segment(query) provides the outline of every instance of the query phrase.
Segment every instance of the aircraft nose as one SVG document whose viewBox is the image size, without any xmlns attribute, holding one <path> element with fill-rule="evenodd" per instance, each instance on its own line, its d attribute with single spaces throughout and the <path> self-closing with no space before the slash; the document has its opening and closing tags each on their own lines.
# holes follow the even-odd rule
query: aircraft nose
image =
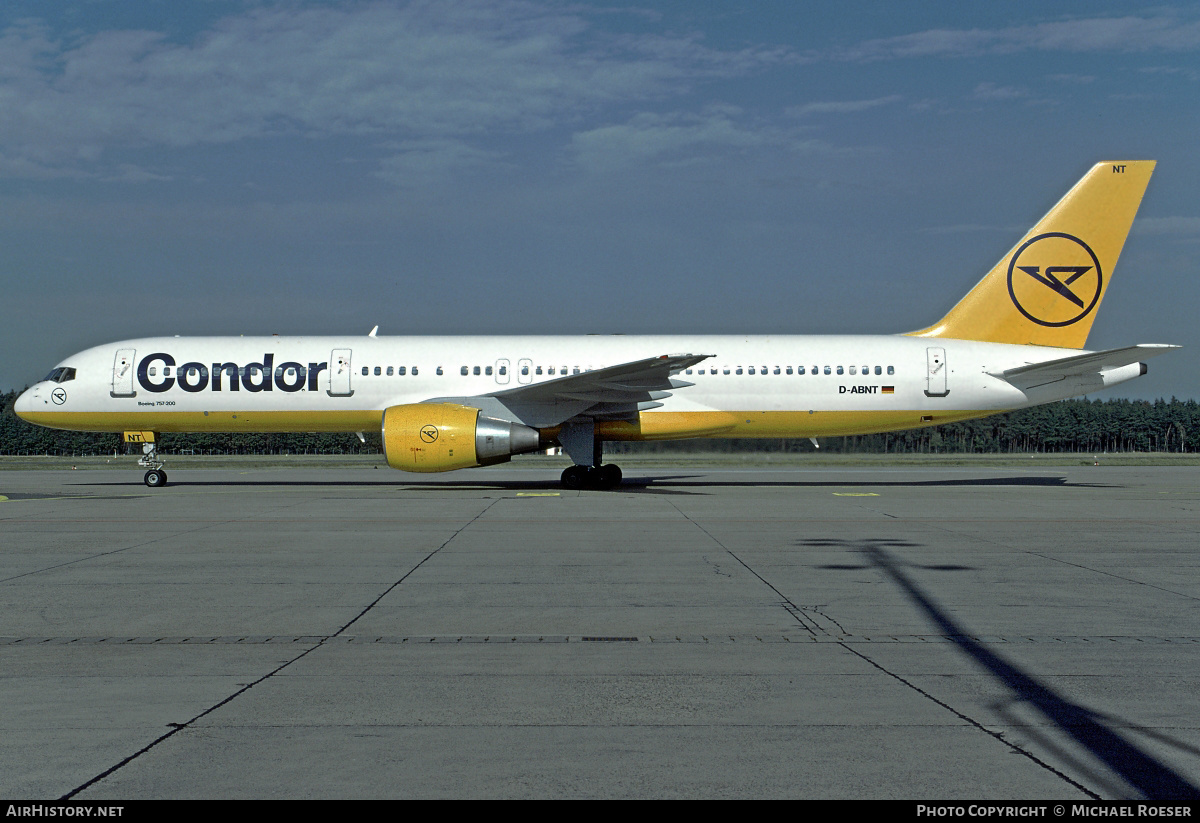
<svg viewBox="0 0 1200 823">
<path fill-rule="evenodd" d="M 23 420 L 27 420 L 26 415 L 34 411 L 36 406 L 41 402 L 40 392 L 36 386 L 22 392 L 14 402 L 13 407 L 14 413 Z"/>
</svg>

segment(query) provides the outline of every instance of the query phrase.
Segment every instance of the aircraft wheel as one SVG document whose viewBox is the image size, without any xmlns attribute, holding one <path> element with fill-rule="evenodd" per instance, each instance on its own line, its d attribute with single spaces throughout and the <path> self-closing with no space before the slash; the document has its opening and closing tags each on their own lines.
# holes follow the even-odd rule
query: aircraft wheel
<svg viewBox="0 0 1200 823">
<path fill-rule="evenodd" d="M 167 476 L 165 472 L 161 470 L 149 470 L 144 477 L 144 483 L 149 487 L 161 487 L 166 485 L 167 480 Z"/>
<path fill-rule="evenodd" d="M 561 481 L 565 487 L 573 489 L 610 489 L 618 485 L 622 478 L 622 473 L 619 467 L 613 464 L 601 466 L 587 466 L 577 465 L 569 467 L 562 472 Z"/>
<path fill-rule="evenodd" d="M 600 486 L 607 489 L 615 488 L 621 483 L 623 475 L 621 469 L 616 464 L 608 464 L 599 468 Z"/>
</svg>

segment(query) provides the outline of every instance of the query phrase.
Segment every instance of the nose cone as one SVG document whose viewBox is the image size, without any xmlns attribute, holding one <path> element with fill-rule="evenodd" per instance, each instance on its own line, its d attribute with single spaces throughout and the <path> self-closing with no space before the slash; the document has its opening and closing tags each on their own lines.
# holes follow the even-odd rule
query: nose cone
<svg viewBox="0 0 1200 823">
<path fill-rule="evenodd" d="M 32 413 L 36 410 L 37 406 L 42 405 L 40 386 L 35 386 L 28 389 L 18 396 L 14 403 L 13 408 L 15 414 L 22 419 L 30 422 L 28 415 Z"/>
</svg>

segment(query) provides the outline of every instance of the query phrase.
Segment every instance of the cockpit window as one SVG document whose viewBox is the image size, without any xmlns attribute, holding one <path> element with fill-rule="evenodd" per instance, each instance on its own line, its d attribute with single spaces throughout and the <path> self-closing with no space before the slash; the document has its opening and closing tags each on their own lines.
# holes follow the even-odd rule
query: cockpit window
<svg viewBox="0 0 1200 823">
<path fill-rule="evenodd" d="M 60 367 L 53 370 L 44 378 L 44 382 L 50 382 L 61 383 L 74 380 L 76 376 L 76 369 L 69 367 Z"/>
</svg>

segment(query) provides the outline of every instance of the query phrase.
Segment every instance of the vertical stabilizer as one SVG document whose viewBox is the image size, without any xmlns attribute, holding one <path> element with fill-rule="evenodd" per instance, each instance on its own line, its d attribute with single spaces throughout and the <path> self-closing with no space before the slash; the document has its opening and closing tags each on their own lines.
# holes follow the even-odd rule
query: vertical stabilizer
<svg viewBox="0 0 1200 823">
<path fill-rule="evenodd" d="M 909 333 L 914 336 L 1076 348 L 1083 347 L 1156 162 L 1152 161 L 1115 161 L 1096 164 L 943 319 L 930 328 Z"/>
</svg>

